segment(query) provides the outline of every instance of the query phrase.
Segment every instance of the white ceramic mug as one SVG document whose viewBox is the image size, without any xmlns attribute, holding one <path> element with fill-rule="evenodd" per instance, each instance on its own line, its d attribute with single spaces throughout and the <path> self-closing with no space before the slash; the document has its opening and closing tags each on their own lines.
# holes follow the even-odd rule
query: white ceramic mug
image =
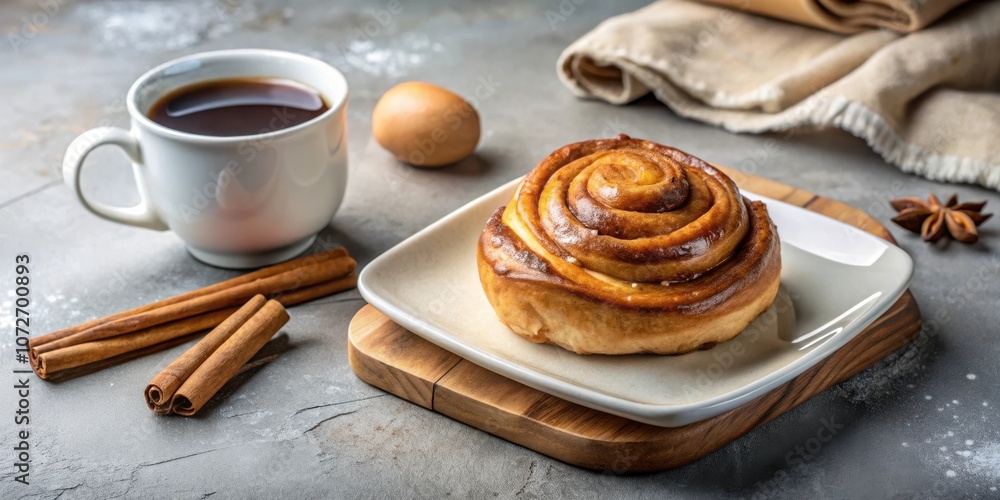
<svg viewBox="0 0 1000 500">
<path fill-rule="evenodd" d="M 87 209 L 105 219 L 156 230 L 173 230 L 196 258 L 212 265 L 231 268 L 259 267 L 288 259 L 306 250 L 333 217 L 344 196 L 347 179 L 346 102 L 348 89 L 343 75 L 322 61 L 297 54 L 273 50 L 243 49 L 194 54 L 160 65 L 138 78 L 127 94 L 127 107 L 132 123 L 129 131 L 107 126 L 89 130 L 71 142 L 63 163 L 64 179 Z M 204 81 L 243 77 L 268 77 L 294 80 L 318 90 L 330 110 L 302 124 L 270 131 L 248 136 L 224 137 L 199 135 L 171 129 L 152 121 L 146 113 L 161 98 L 180 87 Z M 80 190 L 80 169 L 91 150 L 108 143 L 122 148 L 131 159 L 141 202 L 131 207 L 118 207 L 87 199 Z"/>
</svg>

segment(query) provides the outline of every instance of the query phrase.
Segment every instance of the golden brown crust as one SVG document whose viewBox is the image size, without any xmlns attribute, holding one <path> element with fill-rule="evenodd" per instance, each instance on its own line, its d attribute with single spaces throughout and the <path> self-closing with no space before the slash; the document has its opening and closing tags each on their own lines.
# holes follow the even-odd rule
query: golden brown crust
<svg viewBox="0 0 1000 500">
<path fill-rule="evenodd" d="M 774 300 L 780 276 L 780 254 L 778 236 L 763 204 L 745 199 L 729 178 L 705 162 L 672 148 L 622 135 L 617 138 L 573 143 L 552 153 L 526 176 L 507 207 L 501 207 L 490 219 L 480 239 L 477 254 L 480 277 L 487 296 L 501 320 L 515 332 L 535 342 L 549 342 L 579 353 L 621 354 L 646 352 L 666 354 L 688 352 L 708 343 L 726 341 L 739 333 Z"/>
</svg>

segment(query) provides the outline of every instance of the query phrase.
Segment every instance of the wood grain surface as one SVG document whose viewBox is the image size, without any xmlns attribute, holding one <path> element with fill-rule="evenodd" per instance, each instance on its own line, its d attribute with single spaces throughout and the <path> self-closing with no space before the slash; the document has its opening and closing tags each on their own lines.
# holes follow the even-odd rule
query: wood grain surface
<svg viewBox="0 0 1000 500">
<path fill-rule="evenodd" d="M 528 387 L 486 370 L 409 332 L 368 304 L 359 311 L 349 326 L 349 359 L 354 372 L 364 381 L 414 403 L 533 450 L 577 466 L 620 473 L 657 471 L 678 467 L 697 460 L 843 380 L 863 370 L 907 343 L 920 329 L 920 312 L 908 290 L 886 313 L 837 352 L 794 379 L 747 404 L 716 417 L 677 428 L 658 427 L 593 410 Z M 720 167 L 744 189 L 817 212 L 860 228 L 893 242 L 886 228 L 859 209 L 775 181 Z"/>
</svg>

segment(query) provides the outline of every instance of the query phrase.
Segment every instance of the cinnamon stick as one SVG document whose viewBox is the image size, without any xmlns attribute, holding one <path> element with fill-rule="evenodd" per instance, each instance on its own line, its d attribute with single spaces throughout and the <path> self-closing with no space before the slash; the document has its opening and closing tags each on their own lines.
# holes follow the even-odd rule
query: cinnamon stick
<svg viewBox="0 0 1000 500">
<path fill-rule="evenodd" d="M 193 371 L 199 366 L 256 313 L 264 306 L 267 301 L 263 295 L 257 295 L 223 321 L 184 354 L 169 365 L 151 381 L 144 391 L 147 406 L 156 413 L 165 414 L 170 413 L 170 403 L 177 390 Z"/>
<path fill-rule="evenodd" d="M 199 336 L 199 333 L 195 333 L 171 339 L 160 343 L 130 351 L 114 356 L 109 357 L 92 363 L 51 373 L 44 380 L 51 382 L 62 382 L 76 377 L 85 375 L 141 357 L 168 349 L 195 339 Z"/>
<path fill-rule="evenodd" d="M 46 379 L 57 372 L 93 363 L 128 352 L 158 344 L 174 338 L 181 337 L 212 328 L 220 323 L 235 311 L 235 308 L 226 308 L 120 336 L 70 346 L 41 354 L 37 356 L 38 366 L 35 371 L 41 378 Z"/>
<path fill-rule="evenodd" d="M 278 274 L 300 267 L 309 263 L 317 263 L 336 258 L 348 256 L 347 250 L 343 246 L 311 255 L 301 257 L 282 263 L 260 269 L 237 277 L 208 286 L 159 301 L 138 307 L 112 315 L 32 338 L 29 343 L 33 346 L 45 344 L 91 328 L 98 325 L 187 300 Z"/>
<path fill-rule="evenodd" d="M 98 365 L 102 368 L 115 363 L 100 365 L 110 360 L 119 362 L 135 358 L 122 356 L 129 353 L 140 351 L 145 354 L 171 347 L 175 344 L 174 339 L 185 337 L 215 327 L 236 311 L 236 307 L 229 307 L 126 334 L 99 340 L 82 343 L 40 354 L 33 361 L 32 366 L 41 379 L 54 379 L 55 375 L 90 365 Z M 334 280 L 291 291 L 275 293 L 272 297 L 287 307 L 352 288 L 356 286 L 357 278 L 352 274 Z M 90 372 L 84 370 L 79 373 Z"/>
<path fill-rule="evenodd" d="M 169 403 L 171 411 L 180 415 L 191 416 L 198 412 L 209 399 L 246 364 L 288 320 L 289 316 L 282 305 L 274 300 L 270 300 L 233 333 L 199 365 L 193 367 L 187 362 L 201 356 L 201 354 L 192 355 L 185 363 L 189 372 Z"/>
<path fill-rule="evenodd" d="M 205 295 L 196 295 L 186 300 L 168 304 L 164 306 L 95 325 L 89 328 L 46 343 L 30 347 L 35 357 L 53 350 L 85 342 L 103 339 L 128 333 L 222 308 L 241 304 L 257 293 L 270 294 L 328 281 L 341 277 L 353 271 L 356 265 L 355 261 L 349 257 L 344 256 L 325 261 L 307 264 L 282 273 L 232 287 L 213 291 Z"/>
</svg>

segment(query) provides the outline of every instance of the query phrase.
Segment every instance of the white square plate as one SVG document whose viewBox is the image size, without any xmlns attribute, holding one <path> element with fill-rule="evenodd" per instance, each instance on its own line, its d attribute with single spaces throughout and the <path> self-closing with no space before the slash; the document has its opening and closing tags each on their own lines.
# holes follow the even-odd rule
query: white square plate
<svg viewBox="0 0 1000 500">
<path fill-rule="evenodd" d="M 490 370 L 537 389 L 594 409 L 659 426 L 675 427 L 716 416 L 749 401 L 795 377 L 834 352 L 886 311 L 904 292 L 912 275 L 912 261 L 904 251 L 866 232 L 814 212 L 746 192 L 747 197 L 764 201 L 781 237 L 782 289 L 774 305 L 736 338 L 707 350 L 676 356 L 638 355 L 578 355 L 554 346 L 535 344 L 517 336 L 499 322 L 481 287 L 475 257 L 478 238 L 492 212 L 508 202 L 520 178 L 482 196 L 411 237 L 374 260 L 360 274 L 358 287 L 366 300 L 397 323 L 437 345 Z"/>
</svg>

